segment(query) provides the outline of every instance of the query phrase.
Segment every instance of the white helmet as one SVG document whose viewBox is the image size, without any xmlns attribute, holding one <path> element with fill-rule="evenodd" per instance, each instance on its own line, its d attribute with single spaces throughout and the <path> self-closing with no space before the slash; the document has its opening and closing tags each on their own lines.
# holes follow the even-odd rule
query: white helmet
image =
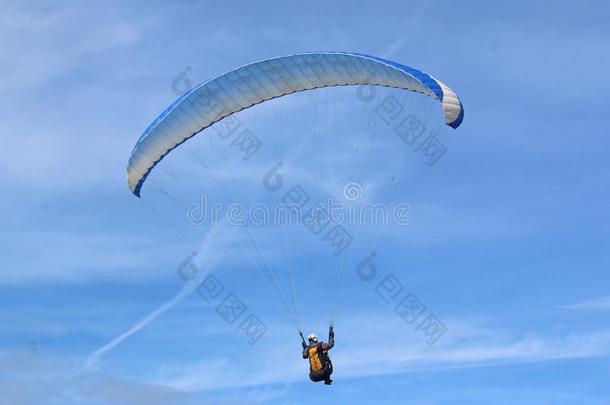
<svg viewBox="0 0 610 405">
<path fill-rule="evenodd" d="M 311 342 L 313 342 L 317 343 L 318 341 L 316 333 L 310 333 L 308 336 L 308 340 Z"/>
</svg>

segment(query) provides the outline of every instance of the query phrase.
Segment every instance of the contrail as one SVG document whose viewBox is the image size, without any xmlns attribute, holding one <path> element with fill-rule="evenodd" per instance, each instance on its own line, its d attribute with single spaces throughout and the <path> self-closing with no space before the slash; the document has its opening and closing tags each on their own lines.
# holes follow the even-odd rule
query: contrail
<svg viewBox="0 0 610 405">
<path fill-rule="evenodd" d="M 136 323 L 127 331 L 113 339 L 108 343 L 90 354 L 87 359 L 83 371 L 91 369 L 97 366 L 102 357 L 122 343 L 126 339 L 133 335 L 186 298 L 198 287 L 200 283 L 206 276 L 214 265 L 214 259 L 206 263 L 205 270 L 193 279 L 185 282 L 185 284 L 173 298 L 158 307 Z M 208 232 L 205 237 L 199 252 L 203 253 L 199 257 L 205 256 L 210 250 L 212 243 L 217 242 L 217 237 L 219 224 L 215 224 Z"/>
</svg>

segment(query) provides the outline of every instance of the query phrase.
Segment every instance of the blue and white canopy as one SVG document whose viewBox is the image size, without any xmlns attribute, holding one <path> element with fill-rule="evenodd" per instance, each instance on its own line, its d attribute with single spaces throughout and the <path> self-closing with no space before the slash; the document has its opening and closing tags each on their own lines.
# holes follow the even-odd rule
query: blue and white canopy
<svg viewBox="0 0 610 405">
<path fill-rule="evenodd" d="M 185 141 L 225 117 L 264 101 L 296 92 L 329 86 L 352 85 L 376 85 L 409 90 L 425 94 L 439 101 L 443 110 L 446 124 L 454 128 L 461 124 L 464 114 L 462 105 L 457 95 L 442 82 L 425 73 L 410 67 L 376 57 L 352 53 L 325 52 L 299 54 L 270 59 L 249 64 L 225 73 L 197 86 L 177 100 L 158 116 L 139 138 L 132 152 L 128 166 L 128 184 L 133 193 L 138 197 L 145 179 L 157 163 L 172 150 Z"/>
</svg>

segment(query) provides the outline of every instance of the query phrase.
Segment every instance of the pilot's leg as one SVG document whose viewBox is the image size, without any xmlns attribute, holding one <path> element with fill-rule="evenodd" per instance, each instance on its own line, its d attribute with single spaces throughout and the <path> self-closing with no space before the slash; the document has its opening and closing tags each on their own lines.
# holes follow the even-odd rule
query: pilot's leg
<svg viewBox="0 0 610 405">
<path fill-rule="evenodd" d="M 313 373 L 310 373 L 309 378 L 314 382 L 318 382 L 324 380 L 323 370 Z"/>
<path fill-rule="evenodd" d="M 332 364 L 327 364 L 327 365 L 324 370 L 324 379 L 325 385 L 329 385 L 332 383 L 332 379 L 330 378 L 333 371 Z"/>
</svg>

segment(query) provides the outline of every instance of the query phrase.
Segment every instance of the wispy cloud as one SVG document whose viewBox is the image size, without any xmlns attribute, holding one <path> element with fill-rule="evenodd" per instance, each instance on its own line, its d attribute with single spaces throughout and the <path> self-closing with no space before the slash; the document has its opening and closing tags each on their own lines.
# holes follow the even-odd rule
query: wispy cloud
<svg viewBox="0 0 610 405">
<path fill-rule="evenodd" d="M 4 73 L 8 74 L 0 86 L 0 91 L 11 89 L 21 89 L 26 86 L 39 85 L 74 70 L 77 66 L 81 66 L 86 59 L 99 55 L 105 51 L 120 48 L 129 48 L 141 40 L 145 34 L 142 26 L 138 26 L 121 17 L 117 10 L 106 6 L 104 11 L 96 14 L 99 19 L 99 30 L 83 29 L 86 24 L 84 18 L 90 11 L 90 7 L 81 7 L 76 4 L 72 7 L 62 7 L 39 9 L 23 4 L 6 5 L 0 20 L 2 32 L 5 39 L 0 46 L 0 59 L 5 68 Z M 47 34 L 53 31 L 53 35 Z"/>
<path fill-rule="evenodd" d="M 89 404 L 112 404 L 141 403 L 158 405 L 171 403 L 190 404 L 212 403 L 219 404 L 234 404 L 238 401 L 225 401 L 207 394 L 201 395 L 182 391 L 166 386 L 139 382 L 92 371 L 78 374 L 76 378 L 72 377 L 79 361 L 76 357 L 65 354 L 34 350 L 14 350 L 0 353 L 0 389 L 3 395 L 0 402 L 14 404 L 70 403 Z"/>
<path fill-rule="evenodd" d="M 589 358 L 610 354 L 610 331 L 595 331 L 590 333 L 570 334 L 560 336 L 538 335 L 519 336 L 517 332 L 491 329 L 465 322 L 457 321 L 451 322 L 452 338 L 444 344 L 429 346 L 417 336 L 384 335 L 383 342 L 379 342 L 378 330 L 396 330 L 396 320 L 376 317 L 375 331 L 363 331 L 357 342 L 341 340 L 341 332 L 353 328 L 347 325 L 340 328 L 336 346 L 331 356 L 336 366 L 336 379 L 347 379 L 383 375 L 393 375 L 411 372 L 421 373 L 441 369 L 453 369 L 479 367 L 497 367 L 510 364 L 521 364 L 566 359 Z M 156 383 L 187 391 L 202 391 L 226 388 L 240 388 L 271 384 L 297 382 L 307 378 L 307 365 L 296 354 L 298 349 L 290 336 L 282 337 L 280 333 L 276 340 L 282 343 L 271 348 L 259 348 L 253 356 L 236 359 L 225 357 L 210 358 L 191 364 L 183 364 L 163 368 Z M 350 322 L 362 323 L 353 318 Z"/>
<path fill-rule="evenodd" d="M 275 401 L 290 383 L 301 382 L 307 383 L 307 362 L 300 360 L 298 342 L 276 325 L 274 333 L 279 344 L 258 348 L 255 352 L 240 352 L 237 358 L 219 355 L 188 364 L 180 363 L 162 366 L 153 378 L 142 376 L 132 383 L 94 370 L 81 370 L 75 375 L 73 371 L 81 360 L 75 357 L 32 350 L 0 352 L 0 364 L 4 370 L 11 370 L 11 374 L 0 378 L 0 387 L 11 399 L 33 403 L 43 398 L 58 398 L 67 401 L 98 399 L 107 403 L 123 403 L 128 400 L 137 403 L 163 403 L 174 402 L 187 403 L 219 393 L 229 401 L 216 403 L 231 403 L 233 394 L 245 392 L 251 403 Z M 537 336 L 515 337 L 516 333 L 498 331 L 463 322 L 451 322 L 460 333 L 442 347 L 430 346 L 409 337 L 386 336 L 382 344 L 376 344 L 374 331 L 364 331 L 359 341 L 338 340 L 333 357 L 336 368 L 336 380 L 349 380 L 369 377 L 431 372 L 435 370 L 480 367 L 500 367 L 504 365 L 604 356 L 610 353 L 610 331 L 606 331 L 558 336 Z M 377 318 L 376 326 L 383 328 L 394 325 L 391 318 Z M 367 349 L 361 342 L 371 342 Z M 30 383 L 33 389 L 24 389 Z M 339 332 L 348 333 L 343 327 Z"/>
<path fill-rule="evenodd" d="M 431 0 L 422 0 L 418 5 L 413 7 L 413 8 L 409 14 L 408 18 L 405 19 L 404 24 L 407 32 L 402 32 L 403 35 L 395 39 L 388 44 L 381 54 L 384 58 L 390 58 L 396 55 L 402 48 L 409 39 L 409 30 L 413 30 L 417 25 L 417 21 L 420 16 L 425 12 Z"/>
<path fill-rule="evenodd" d="M 572 310 L 593 311 L 610 311 L 610 296 L 604 296 L 582 301 L 574 304 L 570 304 L 561 306 L 561 308 L 566 309 Z"/>
</svg>

